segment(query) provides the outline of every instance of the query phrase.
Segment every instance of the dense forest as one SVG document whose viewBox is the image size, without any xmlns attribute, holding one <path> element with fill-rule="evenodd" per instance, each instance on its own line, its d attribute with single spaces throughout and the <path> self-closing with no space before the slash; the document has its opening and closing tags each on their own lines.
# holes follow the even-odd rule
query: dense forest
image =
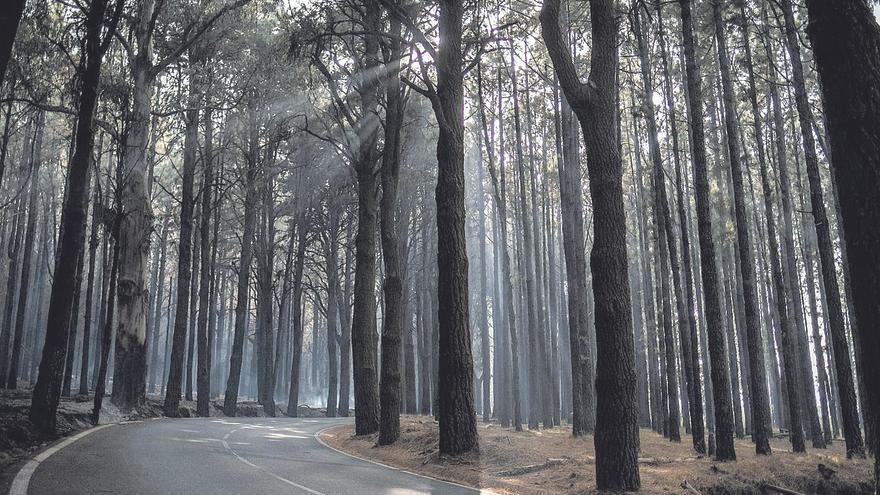
<svg viewBox="0 0 880 495">
<path fill-rule="evenodd" d="M 880 435 L 880 27 L 867 0 L 588 0 L 436 0 L 7 0 L 0 11 L 0 387 L 33 390 L 29 419 L 38 430 L 53 431 L 62 397 L 89 396 L 98 422 L 105 396 L 126 413 L 159 399 L 165 416 L 180 416 L 182 401 L 193 401 L 202 417 L 218 399 L 226 416 L 235 416 L 241 401 L 256 401 L 268 416 L 297 416 L 300 405 L 324 408 L 328 417 L 353 416 L 356 435 L 378 434 L 378 445 L 397 442 L 403 414 L 437 418 L 440 453 L 457 456 L 478 448 L 478 424 L 492 422 L 515 431 L 559 428 L 595 439 L 595 486 L 600 490 L 638 490 L 640 429 L 649 429 L 719 461 L 736 461 L 735 439 L 750 438 L 755 453 L 770 456 L 773 436 L 783 436 L 794 453 L 843 443 L 847 459 L 877 455 Z"/>
</svg>

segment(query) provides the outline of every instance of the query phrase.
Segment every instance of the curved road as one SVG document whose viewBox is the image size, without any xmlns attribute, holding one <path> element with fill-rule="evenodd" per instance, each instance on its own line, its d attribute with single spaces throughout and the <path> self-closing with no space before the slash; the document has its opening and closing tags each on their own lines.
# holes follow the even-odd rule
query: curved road
<svg viewBox="0 0 880 495">
<path fill-rule="evenodd" d="M 201 418 L 176 420 L 164 419 L 115 425 L 92 432 L 46 458 L 34 471 L 27 489 L 27 495 L 96 494 L 156 494 L 217 495 L 222 494 L 287 495 L 386 494 L 390 495 L 421 494 L 474 495 L 478 490 L 422 477 L 348 456 L 324 446 L 314 436 L 325 427 L 344 423 L 340 419 L 250 418 Z"/>
</svg>

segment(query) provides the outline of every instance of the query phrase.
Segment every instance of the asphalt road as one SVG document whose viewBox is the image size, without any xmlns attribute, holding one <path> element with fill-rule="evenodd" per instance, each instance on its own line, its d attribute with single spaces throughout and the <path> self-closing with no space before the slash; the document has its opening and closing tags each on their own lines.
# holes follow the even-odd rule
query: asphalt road
<svg viewBox="0 0 880 495">
<path fill-rule="evenodd" d="M 351 457 L 322 445 L 314 436 L 322 429 L 346 421 L 335 419 L 252 418 L 200 418 L 175 420 L 165 419 L 115 425 L 95 431 L 62 448 L 41 462 L 33 473 L 27 488 L 27 495 L 98 494 L 122 494 L 141 495 L 154 494 L 217 495 L 221 494 L 274 495 L 386 494 L 391 495 L 428 494 L 474 495 L 480 491 L 418 476 Z"/>
</svg>

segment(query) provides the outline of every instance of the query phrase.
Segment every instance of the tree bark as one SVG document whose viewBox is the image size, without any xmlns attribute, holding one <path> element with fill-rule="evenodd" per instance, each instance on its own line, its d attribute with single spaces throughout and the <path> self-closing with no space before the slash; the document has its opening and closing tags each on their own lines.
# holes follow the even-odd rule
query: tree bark
<svg viewBox="0 0 880 495">
<path fill-rule="evenodd" d="M 617 49 L 618 30 L 613 2 L 606 0 L 590 0 L 592 46 L 589 83 L 585 84 L 579 80 L 568 45 L 564 42 L 559 23 L 559 0 L 546 0 L 541 12 L 542 34 L 562 88 L 581 124 L 587 152 L 587 164 L 594 215 L 594 240 L 591 252 L 591 264 L 595 305 L 595 326 L 603 330 L 596 335 L 596 447 L 596 477 L 598 490 L 637 490 L 640 485 L 637 457 L 639 448 L 638 409 L 627 264 L 625 221 L 622 186 L 622 172 L 617 115 L 617 75 L 619 64 Z"/>
<path fill-rule="evenodd" d="M 381 177 L 382 197 L 380 207 L 380 232 L 385 273 L 383 286 L 384 298 L 384 308 L 381 347 L 380 412 L 378 445 L 390 445 L 397 441 L 400 434 L 401 371 L 400 367 L 401 337 L 404 320 L 403 269 L 399 246 L 397 208 L 397 194 L 400 171 L 400 133 L 403 120 L 403 103 L 399 73 L 400 69 L 401 43 L 397 38 L 390 42 L 390 59 L 385 65 L 388 73 L 385 79 L 386 107 L 384 144 L 381 167 Z M 390 31 L 393 36 L 401 32 L 400 21 L 392 17 Z"/>
<path fill-rule="evenodd" d="M 201 262 L 199 286 L 199 307 L 197 325 L 197 415 L 204 417 L 209 416 L 210 383 L 209 366 L 208 324 L 209 312 L 213 311 L 211 305 L 210 288 L 213 271 L 211 264 L 211 233 L 212 211 L 214 207 L 213 197 L 214 179 L 212 143 L 206 138 L 202 163 L 203 167 L 202 196 L 199 237 L 201 256 Z M 197 104 L 207 100 L 202 98 L 202 82 L 196 71 L 202 68 L 201 64 L 196 64 L 191 61 L 191 90 L 195 95 Z M 206 111 L 204 117 L 206 124 L 210 126 L 210 114 Z M 198 119 L 194 124 L 198 130 Z M 198 118 L 197 114 L 193 116 Z"/>
<path fill-rule="evenodd" d="M 680 330 L 689 401 L 691 432 L 695 451 L 702 454 L 706 452 L 706 446 L 704 429 L 702 381 L 699 362 L 700 350 L 697 336 L 698 332 L 696 310 L 693 297 L 694 291 L 694 279 L 692 267 L 688 216 L 686 212 L 685 199 L 685 189 L 683 183 L 677 123 L 678 119 L 672 89 L 662 13 L 662 5 L 657 3 L 658 23 L 658 39 L 660 43 L 664 82 L 664 92 L 669 114 L 669 122 L 673 148 L 673 156 L 678 194 L 676 203 L 678 219 L 681 231 L 682 263 L 684 270 L 685 285 L 683 291 L 683 298 L 685 302 L 684 311 L 687 315 L 687 335 Z M 689 347 L 689 356 L 683 351 Z M 671 234 L 667 239 L 675 239 Z M 683 311 L 680 307 L 679 314 Z"/>
<path fill-rule="evenodd" d="M 439 135 L 437 143 L 438 177 L 435 191 L 437 236 L 443 242 L 438 242 L 437 259 L 438 278 L 437 307 L 439 345 L 438 350 L 438 391 L 439 449 L 442 454 L 457 455 L 470 451 L 477 447 L 478 440 L 473 395 L 473 366 L 469 320 L 468 262 L 465 230 L 464 179 L 463 28 L 464 3 L 460 0 L 440 0 L 439 5 L 439 36 L 442 41 L 436 55 L 437 85 L 432 103 L 439 126 Z"/>
<path fill-rule="evenodd" d="M 185 359 L 187 330 L 189 326 L 190 305 L 196 303 L 189 298 L 194 284 L 192 273 L 195 262 L 193 258 L 193 212 L 195 205 L 194 183 L 198 125 L 198 100 L 195 96 L 195 82 L 191 80 L 189 104 L 190 108 L 185 113 L 186 131 L 184 141 L 184 151 L 182 177 L 182 189 L 178 257 L 176 305 L 169 370 L 163 407 L 165 416 L 175 417 L 179 414 L 178 410 L 183 383 L 184 371 L 184 361 L 191 367 L 190 361 Z"/>
<path fill-rule="evenodd" d="M 730 385 L 726 353 L 724 347 L 724 332 L 720 307 L 714 242 L 712 238 L 708 177 L 706 171 L 707 165 L 703 119 L 703 100 L 699 66 L 697 60 L 690 0 L 680 0 L 687 87 L 691 148 L 694 165 L 694 176 L 703 296 L 710 356 L 716 441 L 715 458 L 720 461 L 736 460 L 733 439 L 733 413 L 730 401 Z"/>
<path fill-rule="evenodd" d="M 78 108 L 74 150 L 68 170 L 66 188 L 52 289 L 47 320 L 46 334 L 37 381 L 34 387 L 29 417 L 36 428 L 46 431 L 54 431 L 56 423 L 55 414 L 59 403 L 63 374 L 66 344 L 69 334 L 77 258 L 83 253 L 91 159 L 94 140 L 93 122 L 98 95 L 102 60 L 116 27 L 121 10 L 117 10 L 109 24 L 105 39 L 101 38 L 107 4 L 107 0 L 95 0 L 90 3 L 86 16 L 85 61 Z"/>
<path fill-rule="evenodd" d="M 749 395 L 752 437 L 758 455 L 768 455 L 772 452 L 768 440 L 771 435 L 769 395 L 766 384 L 766 370 L 764 362 L 763 338 L 761 331 L 754 263 L 751 257 L 752 247 L 745 202 L 745 192 L 739 144 L 739 136 L 731 77 L 725 28 L 719 0 L 713 3 L 713 14 L 721 77 L 725 123 L 733 187 L 732 195 L 735 207 L 735 217 L 740 273 L 742 280 L 745 316 L 745 332 L 748 343 Z"/>
<path fill-rule="evenodd" d="M 811 124 L 812 118 L 804 82 L 804 77 L 799 45 L 791 0 L 785 0 L 781 2 L 785 23 L 785 31 L 792 71 L 792 79 L 795 91 L 795 100 L 800 126 L 810 190 L 810 196 L 820 255 L 823 282 L 828 296 L 825 300 L 827 310 L 841 406 L 847 457 L 864 457 L 864 446 L 859 425 L 855 388 L 850 363 L 850 357 L 841 305 L 841 293 L 839 288 L 829 224 L 825 207 L 814 138 Z"/>
<path fill-rule="evenodd" d="M 11 2 L 5 7 L 0 15 L 0 47 L 0 86 L 2 86 L 5 79 L 8 64 L 12 57 L 13 47 L 19 25 L 23 15 L 24 9 L 26 4 L 26 0 L 11 0 Z M 2 179 L 2 174 L 0 174 L 0 179 Z"/>
<path fill-rule="evenodd" d="M 671 298 L 674 293 L 679 317 L 679 330 L 683 336 L 688 334 L 687 323 L 681 286 L 676 247 L 671 225 L 671 216 L 666 192 L 665 177 L 657 134 L 657 124 L 653 104 L 650 100 L 655 91 L 651 79 L 647 49 L 641 27 L 640 13 L 636 11 L 632 16 L 634 32 L 636 36 L 639 52 L 642 80 L 644 88 L 643 101 L 653 168 L 654 198 L 654 215 L 660 258 L 660 269 L 659 284 L 662 295 L 663 331 L 665 341 L 666 377 L 668 401 L 668 411 L 667 436 L 674 442 L 680 442 L 678 403 L 678 376 L 672 322 Z M 690 361 L 690 340 L 681 339 L 685 360 Z M 672 266 L 673 286 L 674 292 L 669 291 L 670 261 Z M 685 365 L 686 379 L 691 382 L 692 378 L 687 372 L 692 370 Z"/>
<path fill-rule="evenodd" d="M 257 196 L 256 183 L 259 169 L 258 158 L 258 137 L 256 125 L 256 112 L 253 101 L 249 101 L 247 110 L 249 123 L 248 153 L 246 158 L 247 164 L 245 187 L 244 222 L 241 240 L 241 254 L 238 275 L 233 340 L 230 355 L 229 375 L 227 381 L 224 402 L 224 414 L 228 416 L 235 416 L 240 383 L 246 322 L 249 305 L 249 282 L 253 253 L 253 242 L 255 229 Z"/>
<path fill-rule="evenodd" d="M 879 161 L 880 157 L 880 128 L 875 116 L 880 107 L 880 63 L 880 30 L 866 1 L 854 0 L 830 4 L 813 0 L 807 0 L 809 20 L 808 30 L 821 80 L 834 164 L 833 170 L 839 189 L 840 207 L 853 287 L 853 298 L 857 321 L 862 323 L 857 332 L 865 380 L 868 415 L 872 425 L 875 459 L 875 487 L 880 483 L 880 436 L 880 359 L 880 333 L 868 330 L 867 323 L 880 321 L 880 308 L 874 299 L 880 288 L 880 229 L 880 210 L 876 202 L 876 192 L 880 187 Z"/>
</svg>

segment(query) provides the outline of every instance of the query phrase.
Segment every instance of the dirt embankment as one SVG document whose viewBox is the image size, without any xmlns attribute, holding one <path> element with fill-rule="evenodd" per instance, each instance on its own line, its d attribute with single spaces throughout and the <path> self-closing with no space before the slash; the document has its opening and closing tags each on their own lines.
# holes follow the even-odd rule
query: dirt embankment
<svg viewBox="0 0 880 495">
<path fill-rule="evenodd" d="M 453 458 L 439 456 L 437 451 L 438 425 L 430 417 L 404 416 L 401 420 L 401 438 L 394 446 L 376 447 L 376 435 L 354 437 L 352 424 L 327 430 L 322 438 L 331 446 L 355 455 L 434 477 L 507 494 L 580 494 L 595 492 L 595 453 L 592 437 L 573 438 L 567 426 L 550 430 L 517 432 L 494 424 L 479 423 L 480 452 Z M 748 439 L 736 440 L 738 462 L 719 463 L 694 453 L 690 436 L 684 436 L 681 443 L 672 443 L 652 431 L 642 429 L 641 434 L 640 470 L 643 493 L 693 493 L 728 495 L 774 493 L 768 485 L 807 494 L 873 494 L 872 460 L 846 460 L 842 439 L 823 450 L 810 449 L 804 456 L 791 453 L 787 439 L 777 438 L 772 440 L 773 456 L 756 456 L 753 445 Z M 685 480 L 694 492 L 681 487 Z"/>
</svg>

